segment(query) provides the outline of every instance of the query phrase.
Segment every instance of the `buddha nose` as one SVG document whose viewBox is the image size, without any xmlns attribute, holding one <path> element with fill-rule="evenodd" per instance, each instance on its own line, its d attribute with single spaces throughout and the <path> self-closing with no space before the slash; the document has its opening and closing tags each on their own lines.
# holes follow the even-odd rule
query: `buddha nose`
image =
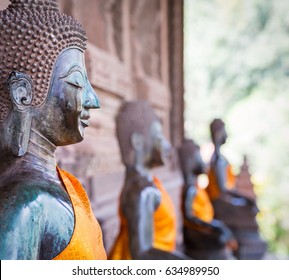
<svg viewBox="0 0 289 280">
<path fill-rule="evenodd" d="M 83 107 L 87 109 L 96 109 L 100 108 L 100 101 L 97 95 L 91 85 L 89 81 L 87 81 L 87 85 L 86 85 L 84 94 L 83 95 Z"/>
</svg>

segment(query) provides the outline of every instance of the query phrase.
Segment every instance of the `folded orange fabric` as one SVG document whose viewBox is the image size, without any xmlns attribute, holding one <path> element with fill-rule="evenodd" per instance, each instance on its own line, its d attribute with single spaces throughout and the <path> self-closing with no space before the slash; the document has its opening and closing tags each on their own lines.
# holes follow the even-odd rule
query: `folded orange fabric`
<svg viewBox="0 0 289 280">
<path fill-rule="evenodd" d="M 90 202 L 84 189 L 78 180 L 74 176 L 69 173 L 57 168 L 59 174 L 70 198 L 74 209 L 75 221 L 74 231 L 71 239 L 68 245 L 59 255 L 54 258 L 54 260 L 103 260 L 107 259 L 106 253 L 103 244 L 102 232 L 98 222 L 97 221 L 91 208 Z"/>
</svg>

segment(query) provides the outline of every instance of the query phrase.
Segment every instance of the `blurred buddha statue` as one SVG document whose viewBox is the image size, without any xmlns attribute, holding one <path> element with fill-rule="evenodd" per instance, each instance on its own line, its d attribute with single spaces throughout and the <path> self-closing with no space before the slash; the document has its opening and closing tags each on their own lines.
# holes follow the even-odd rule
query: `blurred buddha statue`
<svg viewBox="0 0 289 280">
<path fill-rule="evenodd" d="M 103 246 L 101 229 L 93 213 L 85 191 L 75 177 L 57 167 L 55 157 L 56 147 L 77 143 L 83 140 L 84 130 L 89 124 L 89 109 L 99 108 L 99 101 L 88 80 L 84 60 L 84 51 L 86 47 L 86 35 L 80 24 L 72 18 L 59 12 L 56 0 L 11 0 L 8 8 L 0 12 L 0 98 L 0 223 L 0 259 L 106 259 L 106 254 Z"/>
<path fill-rule="evenodd" d="M 258 225 L 256 219 L 256 215 L 259 211 L 255 200 L 245 196 L 238 192 L 236 188 L 236 176 L 233 174 L 231 166 L 227 160 L 221 153 L 221 146 L 226 143 L 227 135 L 224 122 L 220 119 L 214 119 L 210 126 L 212 140 L 215 148 L 210 163 L 210 168 L 208 173 L 209 179 L 209 183 L 206 189 L 214 207 L 215 215 L 216 218 L 222 220 L 232 231 L 238 242 L 238 249 L 235 253 L 238 258 L 243 259 L 258 259 L 262 257 L 266 248 L 264 241 L 260 239 Z"/>
<path fill-rule="evenodd" d="M 125 102 L 117 115 L 116 126 L 116 131 L 119 143 L 122 159 L 126 169 L 124 185 L 120 195 L 119 215 L 121 224 L 119 232 L 114 245 L 110 254 L 109 259 L 120 259 L 124 260 L 133 259 L 184 259 L 188 258 L 181 253 L 175 251 L 176 247 L 176 237 L 177 233 L 176 224 L 176 215 L 173 203 L 169 195 L 158 178 L 150 176 L 150 169 L 164 164 L 164 159 L 170 148 L 169 144 L 163 135 L 161 123 L 151 107 L 144 101 Z"/>
<path fill-rule="evenodd" d="M 183 227 L 184 250 L 186 254 L 195 259 L 234 259 L 232 252 L 232 250 L 236 249 L 237 243 L 230 229 L 221 221 L 214 219 L 214 210 L 206 190 L 200 187 L 198 183 L 198 176 L 206 172 L 205 164 L 202 159 L 199 146 L 195 144 L 193 140 L 185 139 L 182 145 L 179 149 L 179 158 L 184 180 L 182 199 Z"/>
</svg>

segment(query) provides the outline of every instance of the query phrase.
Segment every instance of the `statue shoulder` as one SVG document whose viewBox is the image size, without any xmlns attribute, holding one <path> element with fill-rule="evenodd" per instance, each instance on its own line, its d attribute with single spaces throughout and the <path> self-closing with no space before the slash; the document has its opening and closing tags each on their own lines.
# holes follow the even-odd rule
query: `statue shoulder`
<svg viewBox="0 0 289 280">
<path fill-rule="evenodd" d="M 68 243 L 71 237 L 74 226 L 74 216 L 72 207 L 69 200 L 65 200 L 65 195 L 54 186 L 46 183 L 28 182 L 13 183 L 0 187 L 0 219 L 1 223 L 0 232 L 0 245 L 2 249 L 0 256 L 1 259 L 51 259 L 59 253 L 57 246 L 64 248 Z"/>
<path fill-rule="evenodd" d="M 210 164 L 211 166 L 220 165 L 224 166 L 224 167 L 228 165 L 229 163 L 226 157 L 221 154 L 218 154 L 214 153 L 211 159 Z"/>
<path fill-rule="evenodd" d="M 18 207 L 33 205 L 37 204 L 39 207 L 48 203 L 54 200 L 64 200 L 69 201 L 68 195 L 64 189 L 59 185 L 55 184 L 57 183 L 33 181 L 34 180 L 29 181 L 20 181 L 16 182 L 12 181 L 0 186 L 0 207 L 15 207 L 15 211 Z"/>
<path fill-rule="evenodd" d="M 141 193 L 141 199 L 144 199 L 146 201 L 148 200 L 153 202 L 154 204 L 158 205 L 160 203 L 161 197 L 161 193 L 159 189 L 158 189 L 153 185 L 151 186 L 149 186 L 143 189 Z"/>
<path fill-rule="evenodd" d="M 22 215 L 23 211 L 25 211 L 25 217 L 32 215 L 38 215 L 47 219 L 50 219 L 52 213 L 56 211 L 56 212 L 60 213 L 64 211 L 67 214 L 73 215 L 73 209 L 68 195 L 62 187 L 49 182 L 41 182 L 28 181 L 24 182 L 14 182 L 0 187 L 0 216 L 1 220 L 5 219 L 5 215 L 13 216 Z"/>
</svg>

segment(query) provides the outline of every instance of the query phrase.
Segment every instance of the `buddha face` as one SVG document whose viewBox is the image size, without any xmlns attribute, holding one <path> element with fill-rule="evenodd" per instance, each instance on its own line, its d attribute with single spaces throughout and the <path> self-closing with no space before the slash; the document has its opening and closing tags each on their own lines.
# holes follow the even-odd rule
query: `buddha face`
<svg viewBox="0 0 289 280">
<path fill-rule="evenodd" d="M 205 173 L 205 164 L 201 156 L 200 149 L 198 146 L 195 146 L 194 152 L 192 158 L 192 171 L 195 175 L 199 175 L 200 174 Z"/>
<path fill-rule="evenodd" d="M 171 150 L 171 146 L 163 134 L 162 127 L 161 123 L 157 120 L 156 120 L 152 122 L 150 129 L 151 144 L 149 148 L 150 149 L 149 153 L 150 157 L 147 164 L 150 168 L 155 167 L 163 165 Z"/>
<path fill-rule="evenodd" d="M 82 141 L 84 137 L 84 129 L 89 126 L 89 121 L 90 115 L 88 110 L 100 107 L 98 98 L 88 80 L 84 60 L 83 52 L 78 49 L 67 49 L 59 55 L 54 68 L 51 81 L 50 88 L 47 99 L 44 105 L 39 108 L 35 109 L 35 114 L 33 124 L 34 128 L 56 146 L 61 146 L 76 143 Z"/>
<path fill-rule="evenodd" d="M 218 136 L 220 140 L 219 141 L 221 145 L 226 143 L 226 141 L 228 136 L 224 125 L 218 132 Z"/>
</svg>

